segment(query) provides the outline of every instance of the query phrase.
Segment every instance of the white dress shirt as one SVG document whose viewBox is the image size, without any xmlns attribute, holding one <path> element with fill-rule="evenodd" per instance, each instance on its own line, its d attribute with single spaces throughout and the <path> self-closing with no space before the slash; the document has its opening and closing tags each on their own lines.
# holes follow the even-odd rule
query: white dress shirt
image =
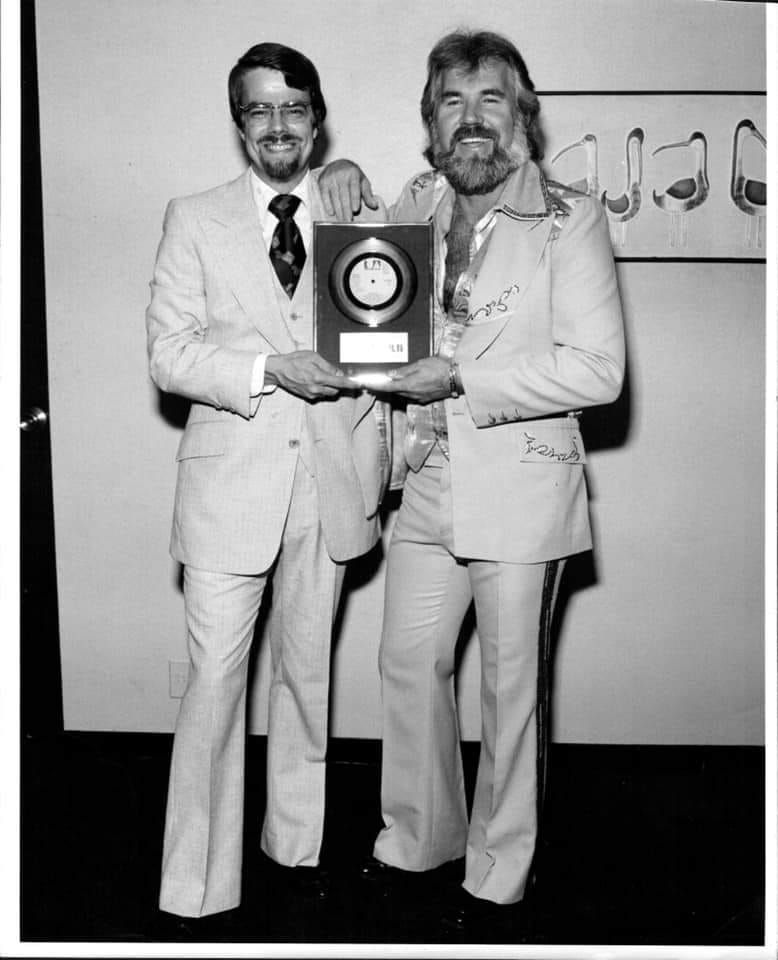
<svg viewBox="0 0 778 960">
<path fill-rule="evenodd" d="M 251 168 L 251 183 L 259 219 L 259 223 L 266 249 L 270 249 L 273 234 L 278 223 L 278 219 L 269 209 L 269 204 L 279 192 L 261 179 Z M 313 228 L 310 212 L 309 172 L 303 178 L 290 193 L 300 198 L 300 202 L 294 216 L 294 220 L 298 228 L 307 255 L 310 248 Z M 264 381 L 266 354 L 260 353 L 254 363 L 251 385 L 251 396 L 256 399 L 263 393 L 269 393 L 276 389 L 276 385 L 266 385 Z M 252 413 L 257 408 L 253 405 Z"/>
</svg>

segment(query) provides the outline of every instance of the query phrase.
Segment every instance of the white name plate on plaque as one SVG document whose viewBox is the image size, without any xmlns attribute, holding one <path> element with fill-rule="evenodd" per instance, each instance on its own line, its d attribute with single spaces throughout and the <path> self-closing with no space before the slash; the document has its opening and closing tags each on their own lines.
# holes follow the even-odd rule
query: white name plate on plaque
<svg viewBox="0 0 778 960">
<path fill-rule="evenodd" d="M 340 362 L 346 364 L 356 363 L 361 364 L 404 364 L 408 362 L 408 334 L 403 332 L 393 333 L 348 333 L 340 332 Z"/>
</svg>

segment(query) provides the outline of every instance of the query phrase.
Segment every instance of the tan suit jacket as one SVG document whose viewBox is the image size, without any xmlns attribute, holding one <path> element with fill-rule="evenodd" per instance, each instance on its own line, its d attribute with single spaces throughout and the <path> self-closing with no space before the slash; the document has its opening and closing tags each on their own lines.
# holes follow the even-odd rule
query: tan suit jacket
<svg viewBox="0 0 778 960">
<path fill-rule="evenodd" d="M 521 563 L 542 562 L 589 549 L 591 540 L 584 469 L 585 455 L 577 418 L 556 415 L 614 401 L 621 390 L 624 368 L 623 320 L 608 229 L 599 201 L 546 181 L 536 164 L 527 161 L 506 182 L 486 252 L 470 296 L 468 322 L 453 359 L 459 364 L 466 394 L 445 401 L 450 449 L 454 540 L 457 556 Z M 391 213 L 395 221 L 433 220 L 438 245 L 448 228 L 454 192 L 444 179 L 429 172 L 409 182 Z"/>
<path fill-rule="evenodd" d="M 160 388 L 194 401 L 179 448 L 171 553 L 179 562 L 215 572 L 254 574 L 268 570 L 278 551 L 289 504 L 298 454 L 317 479 L 320 518 L 330 558 L 341 562 L 366 552 L 380 534 L 377 515 L 385 478 L 379 465 L 379 438 L 369 395 L 342 395 L 336 400 L 310 404 L 279 388 L 252 404 L 249 387 L 257 353 L 284 353 L 312 346 L 312 255 L 308 257 L 292 301 L 283 293 L 272 268 L 261 234 L 248 171 L 236 180 L 198 195 L 170 201 L 151 285 L 152 299 L 146 315 L 151 376 Z M 314 171 L 310 188 L 312 221 L 326 219 Z"/>
</svg>

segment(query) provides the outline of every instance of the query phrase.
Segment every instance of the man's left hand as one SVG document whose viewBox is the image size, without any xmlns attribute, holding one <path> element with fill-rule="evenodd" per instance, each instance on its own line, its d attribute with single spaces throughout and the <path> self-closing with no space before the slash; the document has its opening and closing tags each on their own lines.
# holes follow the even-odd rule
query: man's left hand
<svg viewBox="0 0 778 960">
<path fill-rule="evenodd" d="M 323 168 L 318 181 L 323 203 L 327 214 L 342 222 L 351 222 L 355 214 L 359 212 L 363 203 L 372 210 L 378 209 L 379 203 L 372 191 L 370 182 L 359 166 L 348 160 L 342 159 L 330 162 Z"/>
<path fill-rule="evenodd" d="M 389 373 L 390 381 L 379 389 L 384 393 L 393 393 L 419 404 L 425 404 L 451 396 L 449 373 L 449 363 L 439 357 L 428 357 Z"/>
</svg>

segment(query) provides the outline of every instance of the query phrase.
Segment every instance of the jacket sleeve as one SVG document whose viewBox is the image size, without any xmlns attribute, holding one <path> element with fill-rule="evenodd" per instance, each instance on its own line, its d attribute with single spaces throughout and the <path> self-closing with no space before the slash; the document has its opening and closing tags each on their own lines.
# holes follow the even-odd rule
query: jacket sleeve
<svg viewBox="0 0 778 960">
<path fill-rule="evenodd" d="M 432 171 L 425 171 L 415 176 L 405 184 L 395 202 L 390 205 L 388 212 L 388 218 L 390 222 L 423 222 L 431 217 L 433 210 L 435 176 Z"/>
<path fill-rule="evenodd" d="M 587 198 L 576 201 L 557 238 L 550 242 L 545 269 L 551 270 L 550 299 L 552 342 L 550 349 L 536 352 L 493 350 L 474 360 L 463 360 L 460 365 L 466 400 L 475 424 L 480 427 L 495 424 L 495 411 L 513 411 L 512 419 L 535 418 L 614 401 L 620 393 L 624 376 L 625 353 L 622 311 L 607 223 L 600 204 Z"/>
<path fill-rule="evenodd" d="M 251 378 L 257 350 L 238 349 L 210 340 L 205 274 L 195 239 L 194 229 L 184 202 L 174 199 L 168 204 L 151 286 L 151 301 L 146 313 L 147 343 L 151 378 L 159 389 L 247 417 L 251 415 Z"/>
</svg>

